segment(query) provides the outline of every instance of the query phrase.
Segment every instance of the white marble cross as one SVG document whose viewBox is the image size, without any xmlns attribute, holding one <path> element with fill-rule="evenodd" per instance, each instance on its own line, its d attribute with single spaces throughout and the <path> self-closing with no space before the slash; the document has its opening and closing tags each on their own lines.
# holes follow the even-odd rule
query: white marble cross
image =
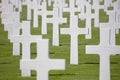
<svg viewBox="0 0 120 80">
<path fill-rule="evenodd" d="M 2 11 L 1 15 L 5 13 L 9 13 L 14 12 L 13 5 L 6 3 L 2 3 L 0 4 L 1 8 L 1 13 Z"/>
<path fill-rule="evenodd" d="M 75 4 L 80 8 L 80 12 L 81 14 L 85 13 L 85 9 L 86 3 L 90 3 L 86 0 L 76 0 Z"/>
<path fill-rule="evenodd" d="M 21 0 L 10 0 L 10 5 L 11 3 L 14 7 L 14 9 L 19 9 L 18 10 L 20 13 L 22 11 L 22 7 Z M 17 10 L 13 10 L 15 11 Z"/>
<path fill-rule="evenodd" d="M 30 59 L 31 57 L 31 53 L 30 50 L 31 52 L 30 48 L 30 44 L 32 43 L 36 43 L 37 41 L 42 39 L 42 36 L 34 36 L 36 35 L 32 36 L 30 33 L 30 21 L 23 21 L 22 24 L 22 34 L 20 35 L 15 35 L 11 38 L 11 42 L 16 43 L 22 43 L 22 57 L 23 61 L 25 59 Z M 31 72 L 26 70 L 22 70 L 22 76 L 31 76 Z"/>
<path fill-rule="evenodd" d="M 86 48 L 86 53 L 89 54 L 98 54 L 100 57 L 100 78 L 99 76 L 100 79 L 98 80 L 110 80 L 110 55 L 115 54 L 120 54 L 120 46 L 110 45 L 110 40 L 109 42 L 110 38 L 110 31 L 112 31 L 108 28 L 104 28 L 106 27 L 102 28 L 104 27 L 100 27 L 100 44 L 98 45 L 87 45 Z"/>
<path fill-rule="evenodd" d="M 9 0 L 1 0 L 0 6 L 2 9 L 2 5 L 3 7 L 4 5 L 9 4 Z"/>
<path fill-rule="evenodd" d="M 114 9 L 113 11 L 115 12 L 115 21 L 118 23 L 120 23 L 120 0 L 117 0 L 117 1 L 112 4 L 112 5 Z"/>
<path fill-rule="evenodd" d="M 52 23 L 53 25 L 53 36 L 52 41 L 53 39 L 52 43 L 53 42 L 52 44 L 55 46 L 59 46 L 59 31 L 60 33 L 59 28 L 59 24 L 62 23 L 67 23 L 67 19 L 63 18 L 60 18 L 59 16 L 59 12 L 58 8 L 53 8 L 53 17 L 51 18 L 47 18 L 47 22 L 46 20 L 47 23 Z"/>
<path fill-rule="evenodd" d="M 14 12 L 13 5 L 9 3 L 9 0 L 2 0 L 1 6 L 2 10 L 1 9 L 2 13 L 1 16 L 2 20 L 2 24 L 4 24 L 4 28 L 7 32 L 8 30 L 8 40 L 9 38 L 11 42 L 11 38 L 13 35 L 17 35 L 21 32 L 19 32 L 21 24 L 20 26 L 20 13 L 18 12 Z M 18 43 L 13 43 L 13 55 L 20 55 L 20 44 Z"/>
<path fill-rule="evenodd" d="M 59 12 L 59 17 L 62 18 L 63 18 L 63 8 L 69 7 L 67 6 L 69 5 L 65 3 L 65 0 L 53 0 L 54 2 L 53 6 L 54 8 L 58 8 Z"/>
<path fill-rule="evenodd" d="M 22 36 L 24 36 L 24 38 L 21 37 L 21 35 L 18 35 L 17 34 L 16 35 L 15 34 L 12 36 L 11 41 L 13 44 L 19 44 L 19 46 L 20 46 L 20 43 L 23 43 L 22 45 L 24 46 L 22 46 L 22 56 L 25 57 L 26 59 L 30 59 L 30 54 L 29 53 L 28 54 L 26 52 L 30 52 L 30 48 L 29 48 L 30 46 L 29 45 L 30 45 L 30 43 L 28 38 L 28 36 L 30 36 L 30 22 L 29 21 L 24 21 L 22 22 L 22 27 L 21 28 L 22 28 L 22 31 L 23 33 L 22 33 Z M 27 71 L 22 71 L 25 72 L 26 74 L 23 74 L 23 76 L 30 75 L 30 72 L 27 72 Z M 15 45 L 13 45 L 13 48 Z M 20 52 L 19 55 L 20 55 Z M 21 40 L 21 39 L 23 39 Z M 20 47 L 19 48 L 20 49 Z M 19 38 L 20 38 L 20 39 Z M 22 42 L 23 41 L 23 42 Z M 18 47 L 17 47 L 18 48 Z M 15 48 L 16 49 L 16 48 Z M 27 51 L 28 50 L 28 51 Z M 26 52 L 25 51 L 26 51 Z"/>
<path fill-rule="evenodd" d="M 89 34 L 86 35 L 86 39 L 91 39 L 92 38 L 92 19 L 94 19 L 95 18 L 95 15 L 91 11 L 92 9 L 90 3 L 86 1 L 85 5 L 83 6 L 86 7 L 86 10 L 85 10 L 86 12 L 84 12 L 84 10 L 83 11 L 81 11 L 81 13 L 79 14 L 79 17 L 81 20 L 86 20 L 86 25 L 85 26 L 86 26 L 86 28 L 88 28 L 88 32 Z M 82 4 L 82 3 L 81 3 Z M 85 9 L 85 8 L 84 9 Z"/>
<path fill-rule="evenodd" d="M 118 0 L 118 4 L 117 2 L 118 6 L 117 11 L 117 16 L 115 17 L 118 17 L 118 21 L 117 19 L 118 23 L 120 23 L 120 0 Z"/>
<path fill-rule="evenodd" d="M 111 7 L 111 5 L 113 1 L 114 0 L 104 0 L 104 11 L 108 12 L 106 11 L 108 11 L 108 7 Z"/>
<path fill-rule="evenodd" d="M 114 11 L 110 11 L 108 12 L 107 10 L 107 14 L 109 15 L 109 22 L 107 23 L 100 23 L 100 27 L 104 27 L 102 28 L 106 27 L 110 29 L 110 44 L 112 45 L 116 45 L 116 35 L 115 35 L 117 30 L 119 30 L 120 28 L 120 23 L 116 22 L 115 18 L 116 20 L 116 15 Z"/>
<path fill-rule="evenodd" d="M 10 12 L 6 13 L 2 13 L 1 16 L 2 20 L 2 24 L 10 24 L 19 23 L 20 21 L 20 13 L 18 12 Z M 5 28 L 5 30 L 6 30 L 6 29 Z"/>
<path fill-rule="evenodd" d="M 47 8 L 47 4 L 44 0 L 44 2 L 42 2 L 42 6 L 40 11 L 38 13 L 42 18 L 42 22 L 41 33 L 43 34 L 47 34 L 47 21 L 46 23 L 47 19 L 48 14 L 49 15 L 53 15 L 53 11 L 48 11 Z"/>
<path fill-rule="evenodd" d="M 11 40 L 13 43 L 22 43 L 22 60 L 29 60 L 31 58 L 31 52 L 30 52 L 31 50 L 30 50 L 30 45 L 31 45 L 31 43 L 36 43 L 38 41 L 42 39 L 42 36 L 32 36 L 32 35 L 19 35 L 19 36 L 18 35 L 14 35 L 13 38 Z M 24 70 L 24 69 L 22 70 L 22 76 L 31 76 L 31 71 L 28 70 Z M 23 24 L 26 24 L 27 25 L 28 22 L 23 22 Z M 26 32 L 22 34 L 25 34 Z M 27 27 L 27 26 L 24 26 Z M 26 30 L 25 31 L 26 31 Z M 27 32 L 28 33 L 28 32 Z"/>
<path fill-rule="evenodd" d="M 79 7 L 75 7 L 75 0 L 69 0 L 69 7 L 67 8 L 63 8 L 63 12 L 70 12 L 70 18 L 74 16 L 75 14 L 75 12 L 80 12 L 80 8 Z"/>
<path fill-rule="evenodd" d="M 15 10 L 14 10 L 15 12 L 17 8 L 19 10 L 16 12 L 22 12 L 22 4 L 21 0 L 10 0 L 10 4 L 12 4 L 13 5 Z"/>
<path fill-rule="evenodd" d="M 49 56 L 49 41 L 46 39 L 47 40 L 43 39 L 38 41 L 37 42 L 37 58 L 35 59 L 27 59 L 23 60 L 23 58 L 20 62 L 20 69 L 22 70 L 26 70 L 30 71 L 31 70 L 35 70 L 37 73 L 37 80 L 49 80 L 49 71 L 52 70 L 64 70 L 65 68 L 65 60 L 63 59 L 50 59 Z"/>
<path fill-rule="evenodd" d="M 10 38 L 10 42 L 11 40 L 11 38 L 15 35 L 20 35 L 21 23 L 15 23 L 13 24 L 4 24 L 4 27 L 6 27 L 8 31 L 8 35 Z M 13 55 L 18 56 L 16 55 L 20 55 L 20 44 L 18 43 L 14 43 L 13 41 Z"/>
<path fill-rule="evenodd" d="M 22 0 L 22 5 L 26 5 L 27 7 L 27 20 L 31 20 L 32 18 L 32 11 L 31 11 L 33 8 L 33 1 L 29 0 Z"/>
<path fill-rule="evenodd" d="M 36 28 L 38 27 L 38 22 L 39 24 L 38 20 L 39 10 L 41 10 L 42 5 L 41 4 L 41 0 L 37 1 L 39 0 L 33 0 L 33 27 L 37 27 Z"/>
<path fill-rule="evenodd" d="M 37 36 L 33 35 L 35 36 L 32 36 L 28 35 L 30 36 L 25 35 L 21 35 L 19 36 L 13 36 L 13 40 L 12 38 L 13 43 L 22 43 L 22 58 L 23 62 L 25 60 L 30 60 L 31 58 L 31 52 L 30 47 L 31 43 L 36 43 L 43 38 L 41 37 L 43 36 Z M 21 68 L 22 72 L 22 76 L 23 76 L 27 77 L 25 76 L 31 76 L 31 71 L 26 69 L 22 69 Z M 25 68 L 25 65 L 20 64 L 20 66 L 24 66 L 24 68 Z M 40 49 L 40 48 L 39 47 L 39 49 Z"/>
<path fill-rule="evenodd" d="M 70 63 L 73 64 L 78 64 L 78 35 L 83 34 L 88 34 L 88 30 L 85 28 L 79 28 L 78 25 L 78 16 L 74 16 L 70 18 L 70 27 L 68 28 L 61 28 L 61 34 L 69 34 L 71 37 L 71 42 L 70 55 Z"/>
<path fill-rule="evenodd" d="M 48 6 L 51 6 L 52 2 L 52 0 L 48 0 Z"/>
<path fill-rule="evenodd" d="M 100 9 L 104 9 L 104 6 L 102 5 L 100 5 L 100 0 L 93 0 L 93 4 L 91 5 L 93 10 L 94 10 L 94 17 L 95 15 L 94 20 L 94 25 L 95 27 L 99 27 L 100 25 L 100 20 L 99 22 L 100 16 L 99 18 Z"/>
</svg>

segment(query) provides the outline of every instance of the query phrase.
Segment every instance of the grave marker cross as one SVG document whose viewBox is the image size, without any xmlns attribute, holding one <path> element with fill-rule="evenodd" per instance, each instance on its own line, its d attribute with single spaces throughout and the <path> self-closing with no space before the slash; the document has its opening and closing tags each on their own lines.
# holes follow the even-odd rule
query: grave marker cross
<svg viewBox="0 0 120 80">
<path fill-rule="evenodd" d="M 63 8 L 63 12 L 70 12 L 70 18 L 74 16 L 75 14 L 75 12 L 80 12 L 80 8 L 79 7 L 75 7 L 75 0 L 69 0 L 69 8 Z"/>
<path fill-rule="evenodd" d="M 49 15 L 53 15 L 53 11 L 48 11 L 47 8 L 47 4 L 44 0 L 44 2 L 42 2 L 41 10 L 39 11 L 38 12 L 39 16 L 40 14 L 42 18 L 42 29 L 41 33 L 43 34 L 47 34 L 47 21 L 46 23 L 47 19 L 48 14 Z"/>
<path fill-rule="evenodd" d="M 27 59 L 25 60 L 21 60 L 20 63 L 21 66 L 19 67 L 22 69 L 29 70 L 27 71 L 32 70 L 36 70 L 37 74 L 37 80 L 50 80 L 48 79 L 49 75 L 48 74 L 50 70 L 64 70 L 65 68 L 65 60 L 55 59 L 51 59 L 48 57 L 49 53 L 49 48 L 48 50 L 49 46 L 49 41 L 47 40 L 43 40 L 45 39 L 38 41 L 37 44 L 37 58 L 36 59 L 32 59 L 28 60 Z"/>
<path fill-rule="evenodd" d="M 110 41 L 109 43 L 110 37 L 110 29 L 108 28 L 101 28 L 100 26 L 100 44 L 98 45 L 90 45 L 88 46 L 87 44 L 86 49 L 86 53 L 89 54 L 99 54 L 100 56 L 100 80 L 110 80 L 110 55 L 115 54 L 120 54 L 120 46 L 110 45 Z"/>
<path fill-rule="evenodd" d="M 59 13 L 59 17 L 62 18 L 63 16 L 63 8 L 64 8 L 68 6 L 65 2 L 65 0 L 53 0 L 54 2 L 53 8 L 54 6 L 54 8 L 58 8 Z"/>
<path fill-rule="evenodd" d="M 91 39 L 92 37 L 92 24 L 91 26 L 92 22 L 91 20 L 96 17 L 95 16 L 91 11 L 92 10 L 91 6 L 87 1 L 84 6 L 86 6 L 86 12 L 83 11 L 85 10 L 81 11 L 80 15 L 79 13 L 79 18 L 82 20 L 86 20 L 86 28 L 88 28 L 88 33 L 90 33 L 86 35 L 87 40 L 88 39 Z M 82 4 L 82 3 L 81 2 L 81 4 Z"/>
<path fill-rule="evenodd" d="M 59 13 L 58 8 L 53 8 L 53 16 L 54 17 L 50 18 L 47 19 L 47 23 L 52 23 L 53 25 L 53 41 L 52 41 L 54 46 L 59 46 L 59 24 L 62 23 L 66 23 L 68 21 L 64 18 L 60 18 L 59 16 Z"/>
<path fill-rule="evenodd" d="M 27 5 L 27 20 L 31 20 L 32 18 L 31 13 L 32 15 L 32 11 L 31 11 L 33 8 L 33 1 L 29 0 L 22 0 L 22 5 Z"/>
<path fill-rule="evenodd" d="M 42 39 L 42 36 L 35 36 L 34 34 L 34 36 L 30 34 L 30 21 L 23 21 L 22 24 L 22 33 L 23 31 L 22 35 L 14 35 L 12 39 L 11 37 L 11 41 L 14 43 L 22 43 L 22 59 L 24 60 L 28 59 L 28 61 L 31 57 L 30 47 L 31 43 L 36 43 L 37 41 Z M 31 74 L 31 72 L 26 70 L 22 70 L 22 76 L 30 76 Z"/>
<path fill-rule="evenodd" d="M 117 30 L 119 30 L 120 29 L 120 25 L 119 27 L 120 23 L 116 22 L 115 18 L 116 20 L 115 16 L 116 18 L 115 13 L 114 11 L 110 11 L 106 13 L 109 15 L 109 22 L 107 23 L 102 23 L 101 22 L 100 27 L 104 27 L 102 28 L 106 27 L 110 29 L 110 44 L 112 45 L 116 45 L 116 35 L 115 35 Z"/>
<path fill-rule="evenodd" d="M 71 47 L 70 51 L 71 49 L 70 54 L 70 63 L 73 64 L 78 64 L 78 35 L 83 34 L 88 34 L 88 30 L 85 28 L 79 28 L 78 25 L 78 16 L 73 16 L 75 17 L 71 17 L 70 20 L 70 28 L 61 28 L 61 34 L 67 34 L 71 35 Z"/>
</svg>

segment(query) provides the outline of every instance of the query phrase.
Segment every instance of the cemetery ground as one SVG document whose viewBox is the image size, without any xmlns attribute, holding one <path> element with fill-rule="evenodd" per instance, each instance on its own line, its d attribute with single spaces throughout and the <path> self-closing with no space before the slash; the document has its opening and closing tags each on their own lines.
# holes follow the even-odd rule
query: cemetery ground
<svg viewBox="0 0 120 80">
<path fill-rule="evenodd" d="M 97 55 L 91 55 L 86 54 L 85 49 L 85 45 L 98 45 L 99 43 L 99 28 L 95 28 L 93 24 L 92 25 L 92 39 L 90 39 L 86 40 L 84 35 L 80 35 L 79 38 L 79 63 L 78 65 L 74 65 L 70 64 L 70 36 L 68 35 L 60 35 L 60 46 L 52 46 L 52 24 L 48 24 L 48 33 L 47 35 L 43 35 L 43 38 L 50 39 L 50 53 L 49 57 L 51 58 L 60 59 L 66 59 L 66 69 L 62 71 L 61 70 L 57 71 L 50 71 L 49 74 L 49 80 L 99 80 L 99 56 Z M 13 56 L 12 53 L 12 43 L 10 43 L 7 36 L 8 34 L 5 30 L 4 32 L 4 27 L 1 23 L 0 26 L 0 80 L 36 80 L 36 72 L 34 71 L 32 71 L 32 76 L 30 77 L 21 77 L 21 74 L 19 64 L 21 57 L 22 56 Z M 120 80 L 120 55 L 114 55 L 110 56 L 111 77 L 111 80 Z M 31 49 L 32 59 L 36 58 L 36 44 L 31 44 Z M 41 33 L 41 27 L 37 28 L 33 28 L 32 26 L 31 34 L 36 35 L 42 34 Z M 102 22 L 107 21 L 107 17 L 101 10 L 101 14 L 100 15 L 102 16 L 100 20 Z M 117 39 L 117 45 L 120 45 L 120 33 L 116 35 Z M 79 20 L 79 25 L 84 26 L 85 21 L 83 21 Z M 66 24 L 60 25 L 60 28 L 67 27 L 69 22 Z M 66 13 L 63 15 L 68 17 L 68 19 L 69 19 L 68 15 L 70 14 Z M 23 20 L 27 19 L 25 18 L 27 17 L 23 16 Z M 39 22 L 41 18 L 39 16 Z M 93 22 L 95 21 L 93 20 L 92 20 Z M 40 23 L 39 24 L 40 26 Z"/>
</svg>

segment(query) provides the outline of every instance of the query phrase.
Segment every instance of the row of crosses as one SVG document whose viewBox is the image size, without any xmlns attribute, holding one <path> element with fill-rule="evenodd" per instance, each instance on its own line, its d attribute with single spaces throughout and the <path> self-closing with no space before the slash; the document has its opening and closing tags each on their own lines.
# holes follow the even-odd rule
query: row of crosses
<svg viewBox="0 0 120 80">
<path fill-rule="evenodd" d="M 49 79 L 48 72 L 51 70 L 65 70 L 65 60 L 63 59 L 50 59 L 49 56 L 49 40 L 47 39 L 43 39 L 42 35 L 47 34 L 48 34 L 47 29 L 50 26 L 47 26 L 48 22 L 53 24 L 52 45 L 55 46 L 59 46 L 60 34 L 63 35 L 69 35 L 71 36 L 70 41 L 71 39 L 70 46 L 70 64 L 78 64 L 78 36 L 81 35 L 85 35 L 86 40 L 87 39 L 92 39 L 92 19 L 94 19 L 94 24 L 95 28 L 99 28 L 100 32 L 100 44 L 98 45 L 86 45 L 85 52 L 86 50 L 86 54 L 99 54 L 100 58 L 100 80 L 110 80 L 110 55 L 115 54 L 120 54 L 120 46 L 116 44 L 116 34 L 119 34 L 120 24 L 120 0 L 114 0 L 116 1 L 110 0 L 1 0 L 0 6 L 1 18 L 2 19 L 1 23 L 4 24 L 4 30 L 9 32 L 8 33 L 8 38 L 13 44 L 13 55 L 20 55 L 20 44 L 22 44 L 22 58 L 20 61 L 20 67 L 22 74 L 22 76 L 31 76 L 31 70 L 36 70 L 37 72 L 37 80 L 47 80 Z M 37 58 L 35 59 L 31 59 L 30 45 L 33 43 L 36 43 L 37 49 Z M 101 23 L 99 14 L 101 9 L 109 16 L 109 21 L 105 23 Z M 31 35 L 31 26 L 35 28 L 39 27 L 38 23 L 41 23 L 41 35 Z M 21 14 L 23 13 L 22 8 L 23 5 L 27 6 L 27 20 L 22 21 Z M 79 21 L 77 20 L 81 19 L 79 20 L 86 20 L 84 28 L 80 28 L 84 26 L 78 25 Z M 65 13 L 68 12 L 69 14 L 70 20 L 63 16 L 63 13 Z M 60 28 L 60 25 L 68 23 L 68 28 Z M 40 15 L 42 17 L 41 21 L 37 20 Z M 53 7 L 52 10 L 48 10 L 48 7 Z M 113 9 L 109 10 L 110 6 Z M 32 20 L 33 21 L 33 25 L 31 25 Z M 48 17 L 48 16 L 52 16 L 53 17 Z M 32 12 L 33 10 L 33 14 L 32 16 Z M 20 32 L 22 29 L 22 33 Z M 99 4 L 102 3 L 104 4 Z M 91 11 L 93 10 L 94 12 Z"/>
</svg>

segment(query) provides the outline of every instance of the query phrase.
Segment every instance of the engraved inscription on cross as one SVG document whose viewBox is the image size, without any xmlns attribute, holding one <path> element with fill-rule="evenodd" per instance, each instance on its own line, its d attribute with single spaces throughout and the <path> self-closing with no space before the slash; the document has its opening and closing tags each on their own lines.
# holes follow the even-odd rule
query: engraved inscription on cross
<svg viewBox="0 0 120 80">
<path fill-rule="evenodd" d="M 110 45 L 110 41 L 109 43 L 110 37 L 110 33 L 111 29 L 107 28 L 103 27 L 105 28 L 101 27 L 100 28 L 100 44 L 98 45 L 87 45 L 86 48 L 86 53 L 89 54 L 99 54 L 100 58 L 100 78 L 99 76 L 100 79 L 98 80 L 110 80 L 110 55 L 115 54 L 120 54 L 120 46 Z"/>
<path fill-rule="evenodd" d="M 70 51 L 71 49 L 70 54 L 70 63 L 73 64 L 78 64 L 78 35 L 83 34 L 88 34 L 88 30 L 85 28 L 79 28 L 78 25 L 78 16 L 74 16 L 70 18 L 70 27 L 68 28 L 61 28 L 61 34 L 69 34 L 71 37 L 71 46 Z"/>
<path fill-rule="evenodd" d="M 30 71 L 31 70 L 35 70 L 37 73 L 37 80 L 49 80 L 49 71 L 52 70 L 64 70 L 65 68 L 65 60 L 63 59 L 50 59 L 49 56 L 49 41 L 46 39 L 47 40 L 43 39 L 41 41 L 40 39 L 37 43 L 37 55 L 36 59 L 32 59 L 26 60 L 28 59 L 24 60 L 22 59 L 20 62 L 20 67 L 22 71 L 24 69 Z"/>
</svg>

